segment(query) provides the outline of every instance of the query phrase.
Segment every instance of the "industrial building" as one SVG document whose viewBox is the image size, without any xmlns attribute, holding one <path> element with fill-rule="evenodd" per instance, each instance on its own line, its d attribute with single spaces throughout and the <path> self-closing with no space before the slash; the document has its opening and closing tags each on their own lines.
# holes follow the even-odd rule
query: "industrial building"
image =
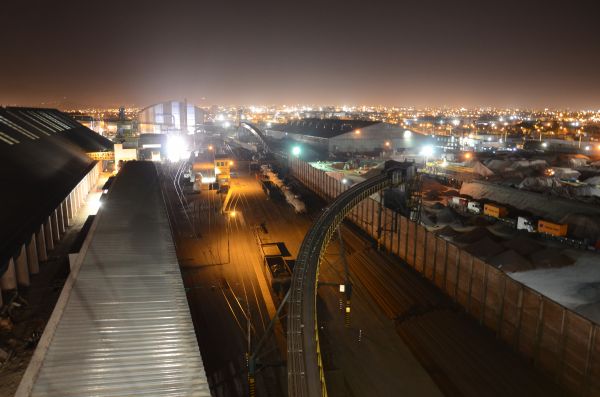
<svg viewBox="0 0 600 397">
<path fill-rule="evenodd" d="M 5 297 L 20 286 L 29 287 L 31 275 L 39 272 L 39 262 L 47 259 L 48 253 L 61 238 L 89 192 L 95 185 L 102 166 L 101 157 L 112 155 L 113 146 L 112 142 L 83 126 L 57 110 L 28 108 L 0 107 L 0 114 L 0 179 L 2 183 L 2 205 L 0 209 L 0 287 Z"/>
<path fill-rule="evenodd" d="M 320 119 L 312 118 L 291 121 L 287 123 L 274 125 L 265 129 L 265 135 L 275 139 L 291 139 L 300 143 L 308 144 L 316 148 L 329 153 L 364 153 L 369 152 L 418 150 L 420 147 L 429 143 L 429 137 L 405 129 L 393 124 L 363 120 Z"/>
<path fill-rule="evenodd" d="M 140 133 L 176 133 L 193 134 L 198 126 L 204 123 L 205 111 L 185 101 L 167 101 L 146 107 L 139 112 L 138 117 Z"/>
</svg>

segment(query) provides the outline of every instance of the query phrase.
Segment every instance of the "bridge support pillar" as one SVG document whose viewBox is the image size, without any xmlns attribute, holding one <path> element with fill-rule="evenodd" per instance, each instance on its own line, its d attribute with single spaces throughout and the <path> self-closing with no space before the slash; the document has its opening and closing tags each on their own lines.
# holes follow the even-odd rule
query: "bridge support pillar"
<svg viewBox="0 0 600 397">
<path fill-rule="evenodd" d="M 18 284 L 27 287 L 30 285 L 29 268 L 28 269 L 26 246 L 22 244 L 20 251 L 15 260 L 16 275 Z"/>
<path fill-rule="evenodd" d="M 44 225 L 42 224 L 39 229 L 36 233 L 35 235 L 36 239 L 36 245 L 38 252 L 38 261 L 45 261 L 47 260 L 47 256 L 46 243 L 44 233 Z"/>
<path fill-rule="evenodd" d="M 68 213 L 67 203 L 67 199 L 65 198 L 61 204 L 63 217 L 63 222 L 65 230 L 66 230 L 69 225 L 70 225 Z"/>
<path fill-rule="evenodd" d="M 39 262 L 37 248 L 36 235 L 32 234 L 30 241 L 27 244 L 27 258 L 29 270 L 30 274 L 39 274 Z"/>
<path fill-rule="evenodd" d="M 59 238 L 63 238 L 62 237 L 65 233 L 64 216 L 63 212 L 62 203 L 57 206 L 56 211 L 57 218 L 57 222 L 59 234 L 58 233 Z"/>
<path fill-rule="evenodd" d="M 58 213 L 56 209 L 52 212 L 50 218 L 52 234 L 53 242 L 58 243 L 60 239 L 60 232 L 58 224 Z"/>
<path fill-rule="evenodd" d="M 67 214 L 69 222 L 69 226 L 70 225 L 72 224 L 73 216 L 73 207 L 72 198 L 73 194 L 71 192 L 66 199 L 67 209 Z"/>
<path fill-rule="evenodd" d="M 44 231 L 46 246 L 47 251 L 52 251 L 54 248 L 54 241 L 52 231 L 52 216 L 49 216 L 45 223 L 44 224 Z"/>
<path fill-rule="evenodd" d="M 16 290 L 17 286 L 16 272 L 15 271 L 14 259 L 11 257 L 8 262 L 8 266 L 7 269 L 0 279 L 0 286 L 3 291 L 9 291 Z"/>
</svg>

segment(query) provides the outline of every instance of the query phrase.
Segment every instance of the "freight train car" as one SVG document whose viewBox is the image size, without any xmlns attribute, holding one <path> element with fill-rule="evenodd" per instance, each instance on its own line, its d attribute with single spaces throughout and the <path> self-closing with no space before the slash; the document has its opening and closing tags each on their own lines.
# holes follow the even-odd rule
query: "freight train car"
<svg viewBox="0 0 600 397">
<path fill-rule="evenodd" d="M 565 237 L 567 234 L 567 228 L 568 228 L 566 224 L 559 224 L 543 220 L 538 220 L 538 232 L 547 234 L 558 237 Z"/>
</svg>

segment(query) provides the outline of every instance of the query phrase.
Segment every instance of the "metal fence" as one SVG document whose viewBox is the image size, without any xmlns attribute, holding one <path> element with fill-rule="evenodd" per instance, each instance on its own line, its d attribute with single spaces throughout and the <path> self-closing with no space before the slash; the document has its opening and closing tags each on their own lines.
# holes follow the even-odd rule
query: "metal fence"
<svg viewBox="0 0 600 397">
<path fill-rule="evenodd" d="M 598 325 L 513 279 L 504 272 L 464 251 L 457 246 L 381 205 L 379 200 L 369 197 L 361 202 L 348 214 L 348 218 L 375 239 L 381 246 L 401 259 L 441 289 L 483 325 L 494 331 L 497 337 L 527 358 L 543 372 L 553 377 L 569 391 L 582 396 L 600 396 L 600 341 Z M 323 199 L 329 201 L 346 189 L 346 185 L 301 160 L 295 158 L 290 160 L 290 169 L 293 175 Z"/>
</svg>

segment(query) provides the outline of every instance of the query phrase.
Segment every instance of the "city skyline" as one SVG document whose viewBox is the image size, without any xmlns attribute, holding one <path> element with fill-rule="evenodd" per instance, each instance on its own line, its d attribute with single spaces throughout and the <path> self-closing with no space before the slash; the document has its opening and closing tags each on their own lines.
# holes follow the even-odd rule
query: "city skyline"
<svg viewBox="0 0 600 397">
<path fill-rule="evenodd" d="M 63 107 L 79 105 L 100 106 L 133 105 L 142 107 L 168 99 L 186 99 L 198 105 L 267 103 L 280 105 L 294 103 L 348 105 L 373 104 L 404 107 L 490 107 L 596 109 L 600 108 L 600 56 L 593 20 L 599 5 L 579 1 L 567 8 L 541 2 L 502 2 L 502 7 L 466 2 L 388 5 L 382 2 L 355 2 L 303 3 L 301 7 L 267 2 L 247 4 L 224 4 L 183 1 L 157 8 L 142 2 L 104 2 L 102 7 L 68 1 L 52 4 L 44 2 L 5 5 L 0 30 L 5 38 L 0 85 L 0 104 Z"/>
</svg>

